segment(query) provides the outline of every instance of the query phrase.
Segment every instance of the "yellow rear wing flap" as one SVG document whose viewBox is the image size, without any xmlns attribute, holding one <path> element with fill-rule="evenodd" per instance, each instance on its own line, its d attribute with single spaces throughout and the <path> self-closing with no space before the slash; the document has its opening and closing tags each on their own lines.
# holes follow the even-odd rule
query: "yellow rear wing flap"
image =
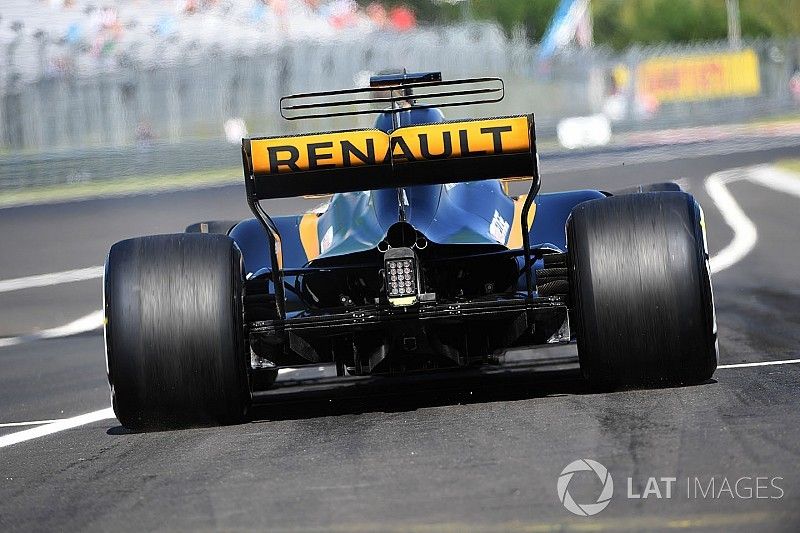
<svg viewBox="0 0 800 533">
<path fill-rule="evenodd" d="M 497 118 L 448 122 L 402 127 L 388 133 L 374 129 L 365 129 L 301 135 L 244 139 L 242 149 L 248 192 L 255 200 L 419 185 L 447 183 L 537 175 L 534 122 L 532 114 Z"/>
</svg>

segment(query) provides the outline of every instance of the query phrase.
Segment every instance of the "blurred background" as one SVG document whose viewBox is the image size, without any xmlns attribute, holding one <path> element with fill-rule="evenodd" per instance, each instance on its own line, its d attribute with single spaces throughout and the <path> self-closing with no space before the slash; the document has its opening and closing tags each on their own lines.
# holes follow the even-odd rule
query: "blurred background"
<svg viewBox="0 0 800 533">
<path fill-rule="evenodd" d="M 450 117 L 535 112 L 542 152 L 616 146 L 698 142 L 740 135 L 758 136 L 797 135 L 800 128 L 800 0 L 492 0 L 128 0 L 4 0 L 0 4 L 0 205 L 33 199 L 57 186 L 74 185 L 73 192 L 113 179 L 159 177 L 161 184 L 180 183 L 182 178 L 204 181 L 230 180 L 239 175 L 239 151 L 233 146 L 242 136 L 369 126 L 370 117 L 311 124 L 283 122 L 278 111 L 278 97 L 293 92 L 364 85 L 371 73 L 388 68 L 443 71 L 445 78 L 494 74 L 506 79 L 506 100 L 498 106 L 450 111 Z"/>
</svg>

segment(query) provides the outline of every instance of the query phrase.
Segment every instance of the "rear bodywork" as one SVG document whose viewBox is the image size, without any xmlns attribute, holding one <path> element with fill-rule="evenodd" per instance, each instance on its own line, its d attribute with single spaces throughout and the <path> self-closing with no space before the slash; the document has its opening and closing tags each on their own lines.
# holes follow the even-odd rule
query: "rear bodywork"
<svg viewBox="0 0 800 533">
<path fill-rule="evenodd" d="M 540 182 L 533 115 L 477 120 L 424 123 L 439 110 L 412 108 L 395 114 L 393 128 L 346 131 L 289 137 L 244 139 L 242 151 L 248 202 L 255 217 L 237 224 L 229 233 L 242 251 L 247 279 L 245 286 L 245 316 L 253 370 L 335 362 L 341 374 L 395 373 L 501 362 L 506 349 L 570 341 L 565 224 L 572 208 L 583 201 L 604 196 L 601 191 L 587 190 L 538 195 Z M 270 217 L 265 200 L 332 192 L 319 209 L 295 216 Z M 517 196 L 508 193 L 509 181 L 526 180 L 528 192 Z M 392 285 L 398 272 L 400 286 Z"/>
</svg>

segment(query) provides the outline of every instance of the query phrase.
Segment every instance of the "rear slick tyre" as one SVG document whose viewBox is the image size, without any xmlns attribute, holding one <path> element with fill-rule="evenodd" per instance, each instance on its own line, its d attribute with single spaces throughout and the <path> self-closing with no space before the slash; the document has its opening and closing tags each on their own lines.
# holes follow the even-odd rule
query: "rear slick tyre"
<svg viewBox="0 0 800 533">
<path fill-rule="evenodd" d="M 114 412 L 123 426 L 133 429 L 152 429 L 241 422 L 245 419 L 251 398 L 247 372 L 248 349 L 244 337 L 242 303 L 242 261 L 240 252 L 230 237 L 214 234 L 179 234 L 142 237 L 121 241 L 112 246 L 107 260 L 104 287 L 106 323 L 106 357 Z"/>
<path fill-rule="evenodd" d="M 718 358 L 715 316 L 701 209 L 691 195 L 681 192 L 653 192 L 592 200 L 575 206 L 567 223 L 568 255 L 570 297 L 575 325 L 581 371 L 592 387 L 603 390 L 626 388 L 669 386 L 700 383 L 710 379 L 716 368 Z"/>
</svg>

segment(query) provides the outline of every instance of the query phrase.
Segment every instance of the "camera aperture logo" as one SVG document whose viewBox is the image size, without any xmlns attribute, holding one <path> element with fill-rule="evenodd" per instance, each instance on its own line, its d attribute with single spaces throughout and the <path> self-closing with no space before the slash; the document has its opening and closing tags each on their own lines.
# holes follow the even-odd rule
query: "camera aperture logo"
<svg viewBox="0 0 800 533">
<path fill-rule="evenodd" d="M 598 462 L 591 459 L 579 459 L 567 465 L 562 471 L 557 482 L 557 491 L 559 499 L 566 509 L 574 514 L 581 516 L 592 516 L 597 514 L 607 507 L 613 495 L 613 479 L 605 466 Z M 571 480 L 576 472 L 591 471 L 596 475 L 602 484 L 602 489 L 595 503 L 577 503 L 572 497 L 568 489 Z"/>
</svg>

